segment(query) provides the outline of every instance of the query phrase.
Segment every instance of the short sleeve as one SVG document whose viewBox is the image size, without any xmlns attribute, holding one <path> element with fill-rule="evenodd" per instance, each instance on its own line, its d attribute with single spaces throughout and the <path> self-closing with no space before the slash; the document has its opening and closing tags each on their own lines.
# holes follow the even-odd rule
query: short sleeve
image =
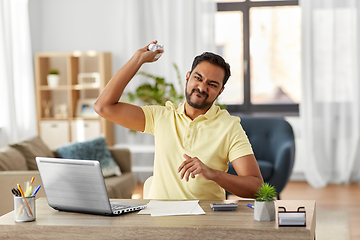
<svg viewBox="0 0 360 240">
<path fill-rule="evenodd" d="M 156 119 L 157 119 L 164 113 L 165 107 L 163 106 L 157 106 L 153 105 L 155 106 L 143 106 L 141 107 L 144 113 L 145 117 L 145 128 L 143 132 L 146 133 L 150 133 L 154 135 L 154 132 L 156 123 Z"/>
<path fill-rule="evenodd" d="M 231 131 L 231 135 L 229 153 L 229 160 L 230 162 L 240 157 L 248 155 L 253 154 L 253 151 L 250 143 L 247 136 L 240 123 L 238 122 L 233 125 L 233 131 Z"/>
</svg>

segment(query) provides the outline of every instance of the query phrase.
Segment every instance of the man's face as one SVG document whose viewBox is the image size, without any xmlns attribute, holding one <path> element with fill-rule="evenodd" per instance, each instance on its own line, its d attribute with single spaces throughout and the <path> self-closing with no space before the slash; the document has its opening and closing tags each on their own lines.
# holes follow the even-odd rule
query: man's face
<svg viewBox="0 0 360 240">
<path fill-rule="evenodd" d="M 192 107 L 196 109 L 206 110 L 209 109 L 218 96 L 222 93 L 223 89 L 223 80 L 225 75 L 225 71 L 220 67 L 205 61 L 203 61 L 197 65 L 194 69 L 191 74 L 188 71 L 186 78 L 186 88 L 185 90 L 187 103 Z"/>
</svg>

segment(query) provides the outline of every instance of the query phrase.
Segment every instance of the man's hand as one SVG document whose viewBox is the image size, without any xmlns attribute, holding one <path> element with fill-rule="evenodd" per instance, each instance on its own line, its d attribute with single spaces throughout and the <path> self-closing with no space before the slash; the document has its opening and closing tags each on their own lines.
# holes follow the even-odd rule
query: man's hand
<svg viewBox="0 0 360 240">
<path fill-rule="evenodd" d="M 210 180 L 213 178 L 214 170 L 208 167 L 200 160 L 196 157 L 192 158 L 186 154 L 184 154 L 185 161 L 182 163 L 178 169 L 178 172 L 181 173 L 180 179 L 186 178 L 184 179 L 189 182 L 189 177 L 194 178 L 198 174 L 205 178 L 206 180 Z"/>
<path fill-rule="evenodd" d="M 156 55 L 163 52 L 164 51 L 160 49 L 153 52 L 148 49 L 149 45 L 152 44 L 156 44 L 157 42 L 158 41 L 153 41 L 145 47 L 137 50 L 134 55 L 134 57 L 138 57 L 139 58 L 141 63 L 152 62 L 154 62 L 158 60 L 160 58 L 156 58 Z"/>
</svg>

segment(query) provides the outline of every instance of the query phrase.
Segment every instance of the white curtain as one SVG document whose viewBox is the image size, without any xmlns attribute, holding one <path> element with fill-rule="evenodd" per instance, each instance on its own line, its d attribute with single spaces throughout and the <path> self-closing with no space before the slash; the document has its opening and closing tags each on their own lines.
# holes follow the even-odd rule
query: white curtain
<svg viewBox="0 0 360 240">
<path fill-rule="evenodd" d="M 303 122 L 304 136 L 306 143 L 306 153 L 307 159 L 305 177 L 310 184 L 315 187 L 321 187 L 329 183 L 348 183 L 352 181 L 359 181 L 360 177 L 360 83 L 359 74 L 360 40 L 359 36 L 360 32 L 359 16 L 360 4 L 359 0 L 301 0 L 302 16 L 302 101 L 300 107 L 300 116 Z"/>
<path fill-rule="evenodd" d="M 177 64 L 181 72 L 184 84 L 186 72 L 190 70 L 191 64 L 195 56 L 205 51 L 215 51 L 214 19 L 216 10 L 216 2 L 213 0 L 179 0 L 175 1 L 163 0 L 134 0 L 123 2 L 126 18 L 124 39 L 127 44 L 127 55 L 130 56 L 139 48 L 149 43 L 149 41 L 158 40 L 158 43 L 164 45 L 165 52 L 159 60 L 159 61 L 153 64 L 146 64 L 142 70 L 165 77 L 166 81 L 174 83 L 177 90 L 183 91 L 184 85 L 178 87 L 178 82 L 176 77 L 176 73 L 172 65 L 173 63 Z M 137 81 L 131 81 L 128 90 L 134 90 Z"/>
<path fill-rule="evenodd" d="M 30 38 L 30 32 L 28 10 L 28 0 L 0 0 L 0 101 L 1 105 L 0 120 L 1 127 L 0 136 L 0 145 L 3 145 L 25 139 L 37 135 L 36 113 L 34 83 L 32 57 Z"/>
</svg>

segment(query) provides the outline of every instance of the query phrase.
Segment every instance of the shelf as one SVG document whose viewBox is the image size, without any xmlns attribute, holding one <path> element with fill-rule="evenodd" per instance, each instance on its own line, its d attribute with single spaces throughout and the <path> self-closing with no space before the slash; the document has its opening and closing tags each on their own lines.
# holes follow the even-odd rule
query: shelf
<svg viewBox="0 0 360 240">
<path fill-rule="evenodd" d="M 76 84 L 78 85 L 64 85 L 55 87 L 51 87 L 44 85 L 40 86 L 39 89 L 42 90 L 49 91 L 66 90 L 70 89 L 75 90 L 88 90 L 86 89 L 93 90 L 98 90 L 100 87 L 100 85 L 82 85 Z"/>
<path fill-rule="evenodd" d="M 37 53 L 35 56 L 35 80 L 37 109 L 38 129 L 38 134 L 46 139 L 45 143 L 51 148 L 57 148 L 53 144 L 65 144 L 74 141 L 85 141 L 100 135 L 104 135 L 109 146 L 114 145 L 113 123 L 88 112 L 91 105 L 99 95 L 111 78 L 112 72 L 111 54 L 107 52 L 97 52 L 93 51 L 81 52 L 53 52 Z M 60 73 L 59 84 L 54 87 L 49 87 L 47 77 L 50 69 L 57 69 Z M 93 75 L 85 75 L 81 73 L 96 73 L 95 82 L 93 82 Z M 63 136 L 57 140 L 60 131 L 63 131 Z M 62 129 L 53 127 L 61 125 Z M 84 117 L 76 117 L 81 115 L 84 114 Z"/>
<path fill-rule="evenodd" d="M 55 87 L 51 87 L 43 85 L 44 86 L 40 86 L 39 89 L 45 91 L 53 91 L 64 90 L 68 90 L 69 87 L 66 85 L 64 85 L 60 86 L 62 85 Z"/>
<path fill-rule="evenodd" d="M 99 89 L 100 86 L 98 85 L 91 85 L 89 84 L 85 85 L 81 85 L 77 84 L 79 85 L 73 85 L 70 87 L 74 90 L 79 90 L 94 89 Z"/>
<path fill-rule="evenodd" d="M 43 117 L 38 120 L 43 121 L 68 121 L 68 118 L 59 118 L 51 117 L 47 118 Z"/>
<path fill-rule="evenodd" d="M 70 119 L 74 121 L 79 120 L 83 120 L 85 121 L 90 120 L 88 121 L 93 120 L 99 120 L 102 118 L 98 117 L 90 118 L 79 117 L 75 117 Z"/>
</svg>

